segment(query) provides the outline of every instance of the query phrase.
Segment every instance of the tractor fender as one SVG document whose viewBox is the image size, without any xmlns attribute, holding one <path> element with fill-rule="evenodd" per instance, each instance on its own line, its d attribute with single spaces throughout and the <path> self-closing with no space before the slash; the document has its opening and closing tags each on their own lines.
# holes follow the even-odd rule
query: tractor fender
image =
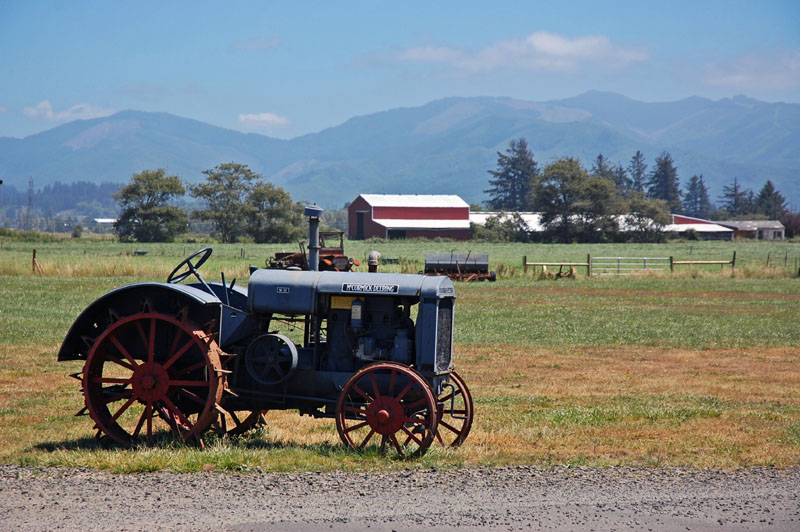
<svg viewBox="0 0 800 532">
<path fill-rule="evenodd" d="M 85 360 L 96 338 L 116 319 L 141 312 L 148 308 L 152 310 L 175 316 L 188 310 L 188 318 L 198 326 L 213 324 L 214 330 L 218 329 L 220 321 L 222 302 L 217 296 L 189 285 L 150 282 L 127 285 L 113 290 L 100 297 L 82 311 L 70 328 L 58 353 L 58 361 L 77 360 Z"/>
</svg>

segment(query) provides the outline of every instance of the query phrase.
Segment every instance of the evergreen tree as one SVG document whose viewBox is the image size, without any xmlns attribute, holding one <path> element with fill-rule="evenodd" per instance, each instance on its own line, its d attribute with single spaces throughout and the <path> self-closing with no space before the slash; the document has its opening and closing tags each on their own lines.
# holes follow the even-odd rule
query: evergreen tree
<svg viewBox="0 0 800 532">
<path fill-rule="evenodd" d="M 592 166 L 591 177 L 598 178 L 602 178 L 614 183 L 620 195 L 626 196 L 630 188 L 630 180 L 624 167 L 612 163 L 600 153 L 594 161 Z"/>
<path fill-rule="evenodd" d="M 755 199 L 755 211 L 766 216 L 769 220 L 780 220 L 788 211 L 786 205 L 786 201 L 784 197 L 775 187 L 769 179 L 762 188 Z"/>
<path fill-rule="evenodd" d="M 704 183 L 702 174 L 692 176 L 688 184 L 684 195 L 683 204 L 683 210 L 686 215 L 698 218 L 707 219 L 712 209 L 707 188 Z"/>
<path fill-rule="evenodd" d="M 733 184 L 729 186 L 723 186 L 723 193 L 720 198 L 721 208 L 725 210 L 732 219 L 749 213 L 749 199 L 748 190 L 742 188 L 738 182 L 738 178 L 734 178 Z"/>
<path fill-rule="evenodd" d="M 745 210 L 744 214 L 752 214 L 756 213 L 756 197 L 754 193 L 751 189 L 748 189 L 746 195 Z"/>
<path fill-rule="evenodd" d="M 644 192 L 647 178 L 647 165 L 643 154 L 638 150 L 634 156 L 633 156 L 627 169 L 631 182 L 631 189 L 635 191 Z"/>
<path fill-rule="evenodd" d="M 649 177 L 648 183 L 648 197 L 663 200 L 666 202 L 671 213 L 680 213 L 682 208 L 677 170 L 670 154 L 666 152 L 662 152 L 661 156 L 656 159 L 656 165 Z"/>
<path fill-rule="evenodd" d="M 489 181 L 491 188 L 484 191 L 491 196 L 487 203 L 490 208 L 499 210 L 524 211 L 529 209 L 532 201 L 531 194 L 539 174 L 537 165 L 525 139 L 521 138 L 517 140 L 511 140 L 505 154 L 498 153 L 497 170 L 488 170 L 492 177 Z"/>
<path fill-rule="evenodd" d="M 602 155 L 601 152 L 593 162 L 591 173 L 591 177 L 597 177 L 607 179 L 613 182 L 614 180 L 614 168 L 613 164 L 609 163 L 608 159 Z"/>
<path fill-rule="evenodd" d="M 621 193 L 623 197 L 629 197 L 632 190 L 632 180 L 628 176 L 626 169 L 621 165 L 617 165 L 613 171 L 613 179 L 619 192 Z"/>
</svg>

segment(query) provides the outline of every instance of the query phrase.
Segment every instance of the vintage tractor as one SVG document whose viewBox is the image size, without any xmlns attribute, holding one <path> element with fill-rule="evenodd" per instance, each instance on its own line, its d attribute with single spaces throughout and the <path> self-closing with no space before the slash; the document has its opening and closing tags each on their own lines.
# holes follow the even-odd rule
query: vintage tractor
<svg viewBox="0 0 800 532">
<path fill-rule="evenodd" d="M 205 282 L 198 270 L 212 253 L 211 248 L 202 249 L 182 261 L 163 283 L 138 283 L 115 289 L 95 301 L 79 315 L 62 344 L 58 360 L 84 360 L 83 370 L 74 376 L 81 380 L 86 411 L 95 422 L 98 435 L 123 445 L 159 438 L 171 433 L 185 441 L 200 441 L 206 430 L 235 435 L 259 424 L 265 411 L 295 409 L 302 415 L 334 419 L 341 439 L 347 446 L 358 449 L 373 445 L 406 456 L 422 455 L 434 441 L 451 446 L 460 445 L 470 432 L 474 410 L 469 389 L 453 367 L 453 324 L 455 295 L 451 279 L 419 275 L 302 270 L 252 269 L 247 289 L 231 284 Z M 318 264 L 318 206 L 305 209 L 311 223 L 309 264 Z M 180 284 L 191 276 L 196 283 Z"/>
</svg>

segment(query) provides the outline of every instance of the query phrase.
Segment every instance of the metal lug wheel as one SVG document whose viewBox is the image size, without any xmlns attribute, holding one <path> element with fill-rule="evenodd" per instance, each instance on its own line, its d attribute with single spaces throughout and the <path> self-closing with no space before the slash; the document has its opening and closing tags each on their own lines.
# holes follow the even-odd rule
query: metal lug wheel
<svg viewBox="0 0 800 532">
<path fill-rule="evenodd" d="M 467 437 L 471 429 L 473 418 L 473 402 L 471 394 L 465 382 L 454 370 L 450 375 L 450 382 L 444 386 L 442 392 L 437 399 L 438 407 L 438 428 L 435 439 L 443 446 L 457 447 L 461 445 Z"/>
<path fill-rule="evenodd" d="M 83 369 L 82 385 L 86 407 L 100 432 L 119 444 L 126 445 L 143 438 L 151 443 L 159 430 L 169 429 L 183 441 L 196 440 L 215 418 L 224 387 L 218 345 L 204 331 L 186 319 L 147 310 L 115 321 L 101 333 L 92 346 Z"/>
<path fill-rule="evenodd" d="M 261 411 L 230 411 L 220 412 L 218 418 L 211 424 L 211 428 L 220 436 L 237 436 L 259 427 L 265 426 L 267 422 L 264 416 L 267 410 Z"/>
<path fill-rule="evenodd" d="M 400 364 L 389 362 L 378 362 L 362 368 L 346 382 L 338 399 L 336 411 L 336 425 L 340 436 L 345 445 L 355 449 L 364 449 L 368 444 L 379 445 L 382 451 L 392 449 L 403 457 L 422 456 L 430 446 L 436 433 L 438 420 L 435 397 L 426 381 L 414 370 Z"/>
</svg>

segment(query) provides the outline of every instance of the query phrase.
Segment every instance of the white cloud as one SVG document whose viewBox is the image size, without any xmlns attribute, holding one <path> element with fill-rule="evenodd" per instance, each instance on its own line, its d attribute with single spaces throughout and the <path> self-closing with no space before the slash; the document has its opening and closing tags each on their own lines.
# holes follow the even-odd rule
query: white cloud
<svg viewBox="0 0 800 532">
<path fill-rule="evenodd" d="M 75 105 L 63 111 L 58 112 L 54 111 L 52 105 L 49 100 L 44 100 L 33 107 L 24 107 L 24 114 L 30 118 L 37 119 L 43 119 L 51 121 L 68 121 L 80 119 L 87 119 L 103 117 L 114 113 L 114 110 L 102 108 L 83 103 Z"/>
<path fill-rule="evenodd" d="M 273 113 L 265 112 L 260 113 L 244 114 L 238 114 L 238 120 L 244 127 L 252 129 L 261 129 L 270 130 L 283 127 L 290 125 L 290 121 L 285 117 Z"/>
<path fill-rule="evenodd" d="M 706 83 L 713 86 L 720 86 L 751 90 L 788 90 L 800 88 L 800 50 L 785 50 L 774 53 L 751 53 L 739 56 L 728 61 L 718 62 L 707 65 Z"/>
<path fill-rule="evenodd" d="M 272 50 L 278 47 L 281 41 L 275 36 L 258 36 L 244 41 L 240 41 L 232 43 L 227 47 L 227 52 L 255 52 Z"/>
<path fill-rule="evenodd" d="M 458 69 L 475 72 L 492 70 L 499 68 L 513 68 L 529 70 L 553 70 L 558 71 L 575 70 L 585 65 L 596 64 L 608 67 L 619 66 L 646 60 L 648 56 L 645 50 L 639 47 L 616 45 L 603 35 L 589 35 L 577 37 L 568 37 L 541 31 L 520 39 L 499 41 L 476 51 L 444 46 L 419 46 L 402 50 L 396 57 L 399 61 L 437 63 L 446 64 Z"/>
</svg>

